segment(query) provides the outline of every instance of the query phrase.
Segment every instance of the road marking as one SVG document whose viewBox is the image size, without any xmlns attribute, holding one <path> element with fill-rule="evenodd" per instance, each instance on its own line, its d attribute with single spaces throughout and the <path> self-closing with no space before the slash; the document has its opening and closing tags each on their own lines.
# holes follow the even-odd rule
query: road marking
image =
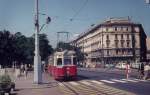
<svg viewBox="0 0 150 95">
<path fill-rule="evenodd" d="M 132 82 L 140 82 L 135 80 L 130 79 L 120 79 L 122 80 Z"/>
<path fill-rule="evenodd" d="M 105 80 L 100 80 L 100 81 L 108 83 L 116 83 L 116 82 Z"/>
<path fill-rule="evenodd" d="M 63 86 L 65 86 L 61 83 L 58 83 L 58 85 Z"/>
<path fill-rule="evenodd" d="M 74 82 L 69 82 L 70 84 L 75 85 L 80 85 L 78 83 Z"/>
<path fill-rule="evenodd" d="M 123 83 L 127 83 L 127 81 L 120 80 L 116 79 L 110 79 L 113 81 Z"/>
<path fill-rule="evenodd" d="M 104 84 L 104 83 L 94 80 L 90 81 L 97 84 Z"/>
<path fill-rule="evenodd" d="M 132 79 L 138 81 L 147 82 L 147 80 L 139 79 Z"/>
<path fill-rule="evenodd" d="M 80 82 L 87 85 L 92 85 L 88 82 L 86 81 L 82 81 Z"/>
</svg>

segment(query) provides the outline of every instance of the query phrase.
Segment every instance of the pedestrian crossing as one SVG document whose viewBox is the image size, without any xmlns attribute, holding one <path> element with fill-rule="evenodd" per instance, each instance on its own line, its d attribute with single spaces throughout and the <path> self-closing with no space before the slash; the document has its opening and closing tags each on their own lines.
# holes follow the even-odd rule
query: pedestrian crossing
<svg viewBox="0 0 150 95">
<path fill-rule="evenodd" d="M 148 81 L 145 80 L 145 81 L 137 79 L 131 78 L 133 79 L 111 79 L 103 80 L 105 79 L 101 80 L 83 80 L 75 81 L 63 82 L 59 82 L 58 85 L 60 86 L 58 86 L 60 90 L 61 91 L 65 94 L 63 95 L 136 95 L 133 93 L 129 92 L 116 88 L 111 87 L 105 84 L 111 84 L 120 83 L 124 84 L 129 83 L 147 82 L 150 82 Z"/>
</svg>

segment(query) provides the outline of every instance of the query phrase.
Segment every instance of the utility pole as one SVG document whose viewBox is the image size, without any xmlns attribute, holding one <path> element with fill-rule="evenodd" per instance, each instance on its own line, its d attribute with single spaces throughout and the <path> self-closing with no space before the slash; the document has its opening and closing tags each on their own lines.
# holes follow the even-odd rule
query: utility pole
<svg viewBox="0 0 150 95">
<path fill-rule="evenodd" d="M 35 52 L 34 61 L 34 83 L 38 84 L 42 83 L 42 78 L 41 63 L 41 58 L 39 48 L 39 15 L 38 2 L 39 4 L 38 0 L 35 0 L 35 50 L 34 54 Z"/>
</svg>

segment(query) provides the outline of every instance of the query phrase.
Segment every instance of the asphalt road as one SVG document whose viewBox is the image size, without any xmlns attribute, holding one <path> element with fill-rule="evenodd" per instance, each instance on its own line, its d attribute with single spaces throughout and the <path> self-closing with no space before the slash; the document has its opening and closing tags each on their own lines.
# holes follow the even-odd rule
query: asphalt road
<svg viewBox="0 0 150 95">
<path fill-rule="evenodd" d="M 127 92 L 131 92 L 137 95 L 150 95 L 150 80 L 140 80 L 135 77 L 137 75 L 132 74 L 128 80 L 126 80 L 126 78 L 125 74 L 122 73 L 122 71 L 116 69 L 115 71 L 115 69 L 113 70 L 114 69 L 108 70 L 110 69 L 102 70 L 94 70 L 84 69 L 80 68 L 79 70 L 78 68 L 78 74 L 84 81 L 84 79 L 91 80 L 95 80 L 103 83 L 108 86 L 112 86 L 111 87 L 127 91 Z M 135 74 L 137 74 L 136 72 Z"/>
</svg>

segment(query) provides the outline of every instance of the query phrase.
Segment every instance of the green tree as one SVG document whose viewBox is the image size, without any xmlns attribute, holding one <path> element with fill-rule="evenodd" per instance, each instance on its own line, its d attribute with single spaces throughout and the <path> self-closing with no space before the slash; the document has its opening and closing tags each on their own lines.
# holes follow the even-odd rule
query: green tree
<svg viewBox="0 0 150 95">
<path fill-rule="evenodd" d="M 19 32 L 18 32 L 14 34 L 10 34 L 12 33 L 6 30 L 2 30 L 4 31 L 0 31 L 0 65 L 1 63 L 2 67 L 9 66 L 13 66 L 11 65 L 15 62 L 16 65 L 20 65 L 22 63 L 28 64 L 28 63 L 32 64 L 33 63 L 34 53 L 34 35 L 30 37 L 27 37 L 23 35 Z M 49 40 L 48 42 L 47 35 L 45 34 L 40 34 L 40 55 L 41 53 L 42 60 L 46 60 L 49 55 L 53 52 L 53 49 L 51 45 L 49 45 Z"/>
<path fill-rule="evenodd" d="M 39 39 L 40 45 L 39 43 L 40 47 L 40 51 L 41 59 L 45 61 L 46 61 L 48 56 L 51 54 L 52 54 L 53 50 L 52 46 L 48 44 L 50 43 L 49 42 L 46 34 L 41 34 L 39 35 Z"/>
<path fill-rule="evenodd" d="M 14 34 L 15 40 L 15 44 L 14 42 L 15 48 L 15 53 L 14 54 L 15 60 L 17 63 L 18 64 L 25 63 L 27 59 L 28 54 L 27 56 L 26 51 L 28 50 L 27 43 L 27 38 L 19 32 L 18 32 Z"/>
<path fill-rule="evenodd" d="M 14 44 L 13 46 L 14 41 L 14 37 L 9 31 L 5 30 L 1 31 L 0 32 L 0 58 L 1 64 L 3 67 L 6 66 L 10 66 L 13 59 L 14 47 L 13 49 Z"/>
</svg>

